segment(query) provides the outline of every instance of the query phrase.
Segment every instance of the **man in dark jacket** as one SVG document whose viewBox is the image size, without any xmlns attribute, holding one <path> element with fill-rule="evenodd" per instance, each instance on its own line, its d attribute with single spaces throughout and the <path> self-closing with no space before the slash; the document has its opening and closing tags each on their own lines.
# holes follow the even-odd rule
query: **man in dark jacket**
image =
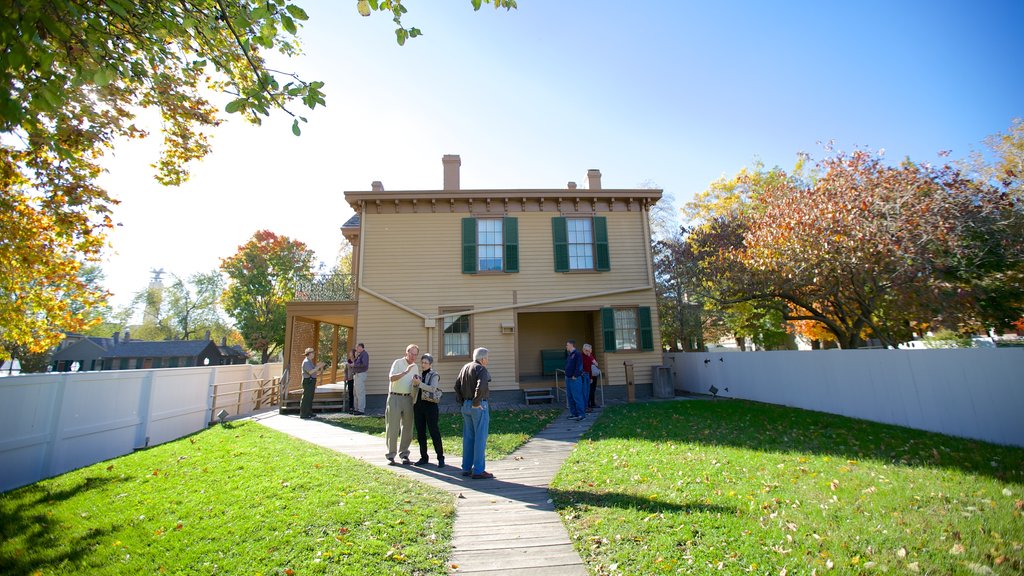
<svg viewBox="0 0 1024 576">
<path fill-rule="evenodd" d="M 463 441 L 462 475 L 478 479 L 494 478 L 493 474 L 485 471 L 485 448 L 489 425 L 489 411 L 488 404 L 490 375 L 486 367 L 489 362 L 487 348 L 478 348 L 473 351 L 473 361 L 463 366 L 456 380 L 455 393 L 457 402 L 461 405 L 461 412 L 464 418 Z"/>
<path fill-rule="evenodd" d="M 565 367 L 566 387 L 571 420 L 581 420 L 585 418 L 586 412 L 586 396 L 584 391 L 582 378 L 583 366 L 582 355 L 575 345 L 575 341 L 571 339 L 566 341 L 566 350 L 567 354 Z"/>
</svg>

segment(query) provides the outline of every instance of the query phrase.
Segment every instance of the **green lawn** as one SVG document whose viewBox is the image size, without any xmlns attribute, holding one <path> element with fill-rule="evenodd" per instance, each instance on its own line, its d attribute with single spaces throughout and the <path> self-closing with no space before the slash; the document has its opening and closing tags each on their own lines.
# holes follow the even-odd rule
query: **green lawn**
<svg viewBox="0 0 1024 576">
<path fill-rule="evenodd" d="M 487 440 L 486 454 L 487 460 L 499 460 L 512 453 L 539 431 L 556 419 L 563 409 L 519 409 L 517 410 L 492 410 L 490 414 L 489 432 Z M 446 457 L 462 456 L 462 434 L 463 418 L 461 414 L 440 414 L 439 424 Z M 365 433 L 384 437 L 385 425 L 383 417 L 333 417 L 325 414 L 324 421 L 330 424 Z M 419 454 L 418 444 L 414 433 L 412 444 L 412 460 L 417 459 Z M 428 451 L 430 459 L 434 461 L 433 447 L 428 434 Z M 458 465 L 457 460 L 451 460 L 448 464 Z"/>
<path fill-rule="evenodd" d="M 593 574 L 660 574 L 721 572 L 736 574 L 1024 574 L 1024 449 L 1004 447 L 814 412 L 746 402 L 696 400 L 608 407 L 554 479 L 553 495 L 578 550 Z"/>
<path fill-rule="evenodd" d="M 0 575 L 86 574 L 91 575 L 184 574 L 306 575 L 311 574 L 446 574 L 454 510 L 449 494 L 250 422 L 215 427 L 176 441 L 82 469 L 0 495 Z"/>
</svg>

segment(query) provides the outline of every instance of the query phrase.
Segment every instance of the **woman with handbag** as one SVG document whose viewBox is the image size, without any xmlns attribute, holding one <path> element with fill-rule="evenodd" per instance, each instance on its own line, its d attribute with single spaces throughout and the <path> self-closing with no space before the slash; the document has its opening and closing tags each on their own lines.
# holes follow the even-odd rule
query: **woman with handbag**
<svg viewBox="0 0 1024 576">
<path fill-rule="evenodd" d="M 439 428 L 439 404 L 442 393 L 439 374 L 432 369 L 433 358 L 428 352 L 421 356 L 420 365 L 422 372 L 419 381 L 413 380 L 413 409 L 415 425 L 420 452 L 420 459 L 413 464 L 420 466 L 427 464 L 429 460 L 427 450 L 426 436 L 429 431 L 438 463 L 438 468 L 445 468 L 444 456 L 441 435 Z"/>
<path fill-rule="evenodd" d="M 593 349 L 591 344 L 585 343 L 582 349 L 584 389 L 588 392 L 587 406 L 586 411 L 591 412 L 597 407 L 596 396 L 597 379 L 601 374 L 596 358 L 593 355 Z"/>
</svg>

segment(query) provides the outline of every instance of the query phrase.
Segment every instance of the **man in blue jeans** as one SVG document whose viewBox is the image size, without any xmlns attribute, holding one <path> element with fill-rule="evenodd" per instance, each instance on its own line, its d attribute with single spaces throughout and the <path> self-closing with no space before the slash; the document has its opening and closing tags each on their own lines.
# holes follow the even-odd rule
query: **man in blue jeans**
<svg viewBox="0 0 1024 576">
<path fill-rule="evenodd" d="M 581 353 L 576 348 L 574 339 L 566 340 L 566 347 L 567 355 L 565 367 L 566 389 L 570 413 L 570 420 L 581 420 L 585 418 L 586 412 L 586 394 L 583 387 L 583 362 Z"/>
<path fill-rule="evenodd" d="M 455 393 L 457 402 L 461 405 L 461 412 L 464 418 L 463 439 L 462 476 L 470 476 L 474 479 L 485 479 L 494 478 L 494 474 L 485 471 L 485 449 L 489 426 L 489 411 L 488 404 L 490 375 L 486 367 L 489 362 L 487 348 L 478 348 L 473 351 L 473 361 L 463 366 L 456 380 Z"/>
</svg>

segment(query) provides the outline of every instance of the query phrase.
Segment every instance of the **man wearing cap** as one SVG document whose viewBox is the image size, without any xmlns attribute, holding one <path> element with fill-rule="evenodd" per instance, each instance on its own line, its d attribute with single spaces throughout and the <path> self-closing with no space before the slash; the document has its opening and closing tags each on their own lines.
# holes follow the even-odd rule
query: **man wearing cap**
<svg viewBox="0 0 1024 576">
<path fill-rule="evenodd" d="M 305 419 L 309 419 L 313 418 L 313 398 L 315 391 L 317 378 L 320 374 L 325 364 L 314 365 L 313 358 L 315 352 L 313 348 L 305 348 L 305 356 L 301 366 L 303 394 L 300 403 L 300 418 Z"/>
</svg>

